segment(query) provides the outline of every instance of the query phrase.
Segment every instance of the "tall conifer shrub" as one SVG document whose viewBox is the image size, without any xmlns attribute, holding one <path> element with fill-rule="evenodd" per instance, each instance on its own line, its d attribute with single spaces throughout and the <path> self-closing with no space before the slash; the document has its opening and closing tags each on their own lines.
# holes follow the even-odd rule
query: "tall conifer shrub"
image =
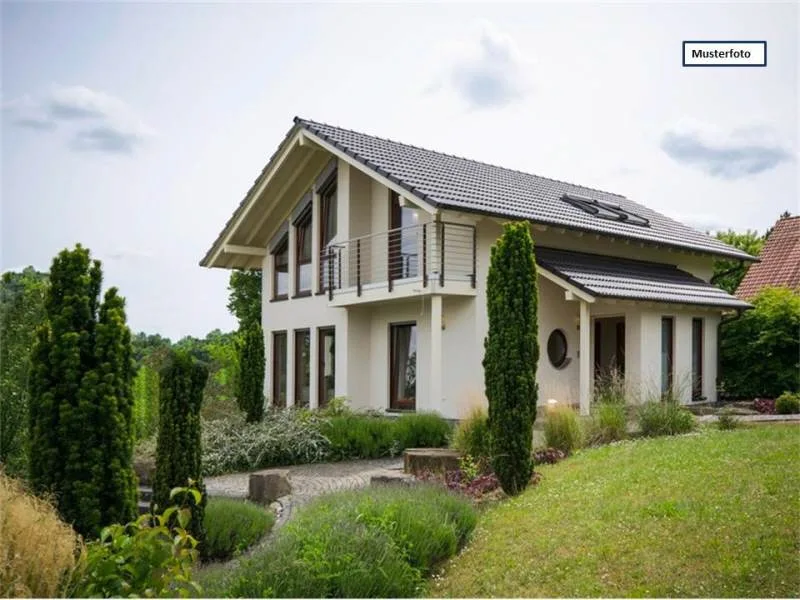
<svg viewBox="0 0 800 600">
<path fill-rule="evenodd" d="M 201 554 L 204 550 L 205 531 L 203 524 L 205 506 L 207 501 L 201 468 L 201 426 L 200 413 L 203 397 L 203 392 L 208 376 L 207 366 L 193 358 L 188 352 L 179 350 L 172 353 L 161 373 L 159 423 L 156 456 L 156 468 L 153 490 L 153 500 L 160 512 L 171 504 L 180 505 L 188 499 L 182 497 L 170 498 L 171 489 L 178 487 L 187 487 L 191 479 L 192 486 L 201 492 L 201 502 L 197 504 L 190 500 L 192 509 L 192 519 L 187 529 L 199 543 Z"/>
<path fill-rule="evenodd" d="M 489 326 L 483 362 L 486 395 L 489 402 L 489 421 L 493 468 L 505 492 L 512 496 L 524 490 L 531 477 L 532 426 L 535 419 L 537 396 L 536 372 L 539 355 L 537 336 L 537 304 L 538 300 L 534 246 L 527 222 L 505 224 L 503 233 L 491 250 L 490 266 L 487 279 L 487 307 Z"/>
<path fill-rule="evenodd" d="M 241 338 L 239 342 L 239 366 L 240 370 L 237 382 L 237 402 L 240 408 L 246 415 L 247 422 L 257 422 L 262 419 L 264 410 L 264 389 L 265 356 L 263 331 L 259 323 L 253 322 L 244 326 L 240 334 Z"/>
<path fill-rule="evenodd" d="M 64 250 L 53 260 L 45 306 L 46 320 L 38 330 L 32 361 L 29 424 L 30 443 L 29 474 L 34 490 L 54 493 L 61 516 L 83 535 L 96 536 L 104 525 L 133 520 L 136 508 L 136 480 L 132 465 L 132 379 L 131 336 L 127 326 L 123 299 L 114 287 L 107 291 L 101 305 L 99 301 L 102 279 L 101 262 L 90 259 L 90 251 L 78 245 L 74 250 Z"/>
</svg>

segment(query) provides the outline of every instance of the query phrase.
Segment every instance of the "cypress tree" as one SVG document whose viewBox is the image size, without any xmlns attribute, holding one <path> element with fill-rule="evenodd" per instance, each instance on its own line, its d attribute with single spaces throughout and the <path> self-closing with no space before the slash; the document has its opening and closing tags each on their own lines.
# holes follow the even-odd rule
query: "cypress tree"
<svg viewBox="0 0 800 600">
<path fill-rule="evenodd" d="M 127 522 L 135 516 L 136 498 L 136 480 L 132 465 L 132 371 L 130 333 L 125 322 L 124 301 L 113 287 L 106 293 L 103 303 L 99 305 L 102 276 L 100 261 L 91 260 L 89 251 L 79 245 L 73 250 L 64 250 L 53 261 L 50 274 L 51 284 L 45 303 L 46 321 L 38 330 L 32 361 L 31 400 L 29 422 L 30 444 L 29 471 L 34 490 L 54 493 L 62 517 L 85 536 L 96 536 L 103 526 L 117 522 Z"/>
<path fill-rule="evenodd" d="M 263 389 L 265 365 L 265 357 L 263 331 L 259 323 L 255 322 L 244 327 L 240 334 L 239 351 L 239 374 L 237 384 L 237 402 L 239 407 L 246 415 L 247 422 L 257 422 L 262 419 L 264 410 L 264 393 Z"/>
<path fill-rule="evenodd" d="M 206 365 L 196 360 L 186 351 L 174 351 L 161 372 L 159 423 L 156 456 L 156 470 L 153 489 L 153 500 L 160 512 L 171 504 L 179 504 L 186 499 L 180 497 L 170 498 L 171 489 L 178 487 L 187 487 L 191 479 L 192 486 L 201 492 L 201 504 L 191 503 L 192 517 L 187 529 L 198 542 L 202 554 L 204 546 L 205 532 L 203 524 L 204 512 L 207 499 L 201 473 L 201 429 L 200 412 L 205 384 L 208 377 L 208 369 Z"/>
<path fill-rule="evenodd" d="M 537 336 L 537 305 L 538 299 L 534 247 L 527 222 L 505 224 L 503 233 L 491 250 L 490 266 L 487 279 L 487 307 L 489 326 L 483 362 L 486 394 L 489 402 L 489 424 L 493 467 L 504 491 L 510 495 L 518 494 L 528 485 L 533 467 L 531 459 L 532 429 L 536 414 L 537 393 L 536 372 L 539 355 Z"/>
</svg>

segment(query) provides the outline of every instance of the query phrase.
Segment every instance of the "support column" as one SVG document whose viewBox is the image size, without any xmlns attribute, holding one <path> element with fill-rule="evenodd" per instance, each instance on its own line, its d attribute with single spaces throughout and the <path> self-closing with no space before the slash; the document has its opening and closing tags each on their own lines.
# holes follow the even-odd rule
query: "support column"
<svg viewBox="0 0 800 600">
<path fill-rule="evenodd" d="M 579 365 L 580 415 L 590 415 L 591 385 L 592 381 L 591 372 L 591 344 L 590 340 L 591 324 L 589 308 L 589 304 L 581 300 L 580 305 L 579 357 Z"/>
<path fill-rule="evenodd" d="M 430 396 L 423 409 L 430 410 L 441 411 L 442 397 L 442 295 L 431 295 L 431 322 L 430 367 Z"/>
</svg>

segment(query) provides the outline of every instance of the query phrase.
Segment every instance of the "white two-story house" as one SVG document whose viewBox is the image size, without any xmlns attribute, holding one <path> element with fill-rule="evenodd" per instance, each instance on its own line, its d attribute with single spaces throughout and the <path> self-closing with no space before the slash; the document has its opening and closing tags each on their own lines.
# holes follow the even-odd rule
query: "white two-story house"
<svg viewBox="0 0 800 600">
<path fill-rule="evenodd" d="M 716 399 L 717 331 L 722 313 L 750 306 L 710 284 L 714 257 L 753 260 L 749 255 L 619 195 L 477 162 L 298 118 L 200 264 L 210 268 L 263 269 L 263 326 L 266 348 L 265 398 L 272 406 L 322 407 L 335 396 L 346 396 L 353 407 L 388 411 L 436 411 L 449 418 L 462 418 L 470 407 L 485 402 L 482 357 L 488 327 L 485 285 L 491 248 L 508 220 L 530 221 L 539 273 L 539 398 L 574 404 L 587 414 L 596 379 L 611 368 L 623 375 L 631 400 L 674 389 L 683 402 Z"/>
</svg>

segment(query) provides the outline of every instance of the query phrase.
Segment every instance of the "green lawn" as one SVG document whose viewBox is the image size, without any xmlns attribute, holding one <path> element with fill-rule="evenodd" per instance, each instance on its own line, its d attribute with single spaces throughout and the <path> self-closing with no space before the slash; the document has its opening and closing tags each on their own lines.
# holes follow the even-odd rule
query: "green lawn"
<svg viewBox="0 0 800 600">
<path fill-rule="evenodd" d="M 588 450 L 558 464 L 540 467 L 543 483 L 519 496 L 485 512 L 467 549 L 447 566 L 443 577 L 430 586 L 430 595 L 457 597 L 643 597 L 796 597 L 800 591 L 800 426 L 776 425 L 722 432 L 713 430 L 685 436 L 642 440 Z"/>
</svg>

